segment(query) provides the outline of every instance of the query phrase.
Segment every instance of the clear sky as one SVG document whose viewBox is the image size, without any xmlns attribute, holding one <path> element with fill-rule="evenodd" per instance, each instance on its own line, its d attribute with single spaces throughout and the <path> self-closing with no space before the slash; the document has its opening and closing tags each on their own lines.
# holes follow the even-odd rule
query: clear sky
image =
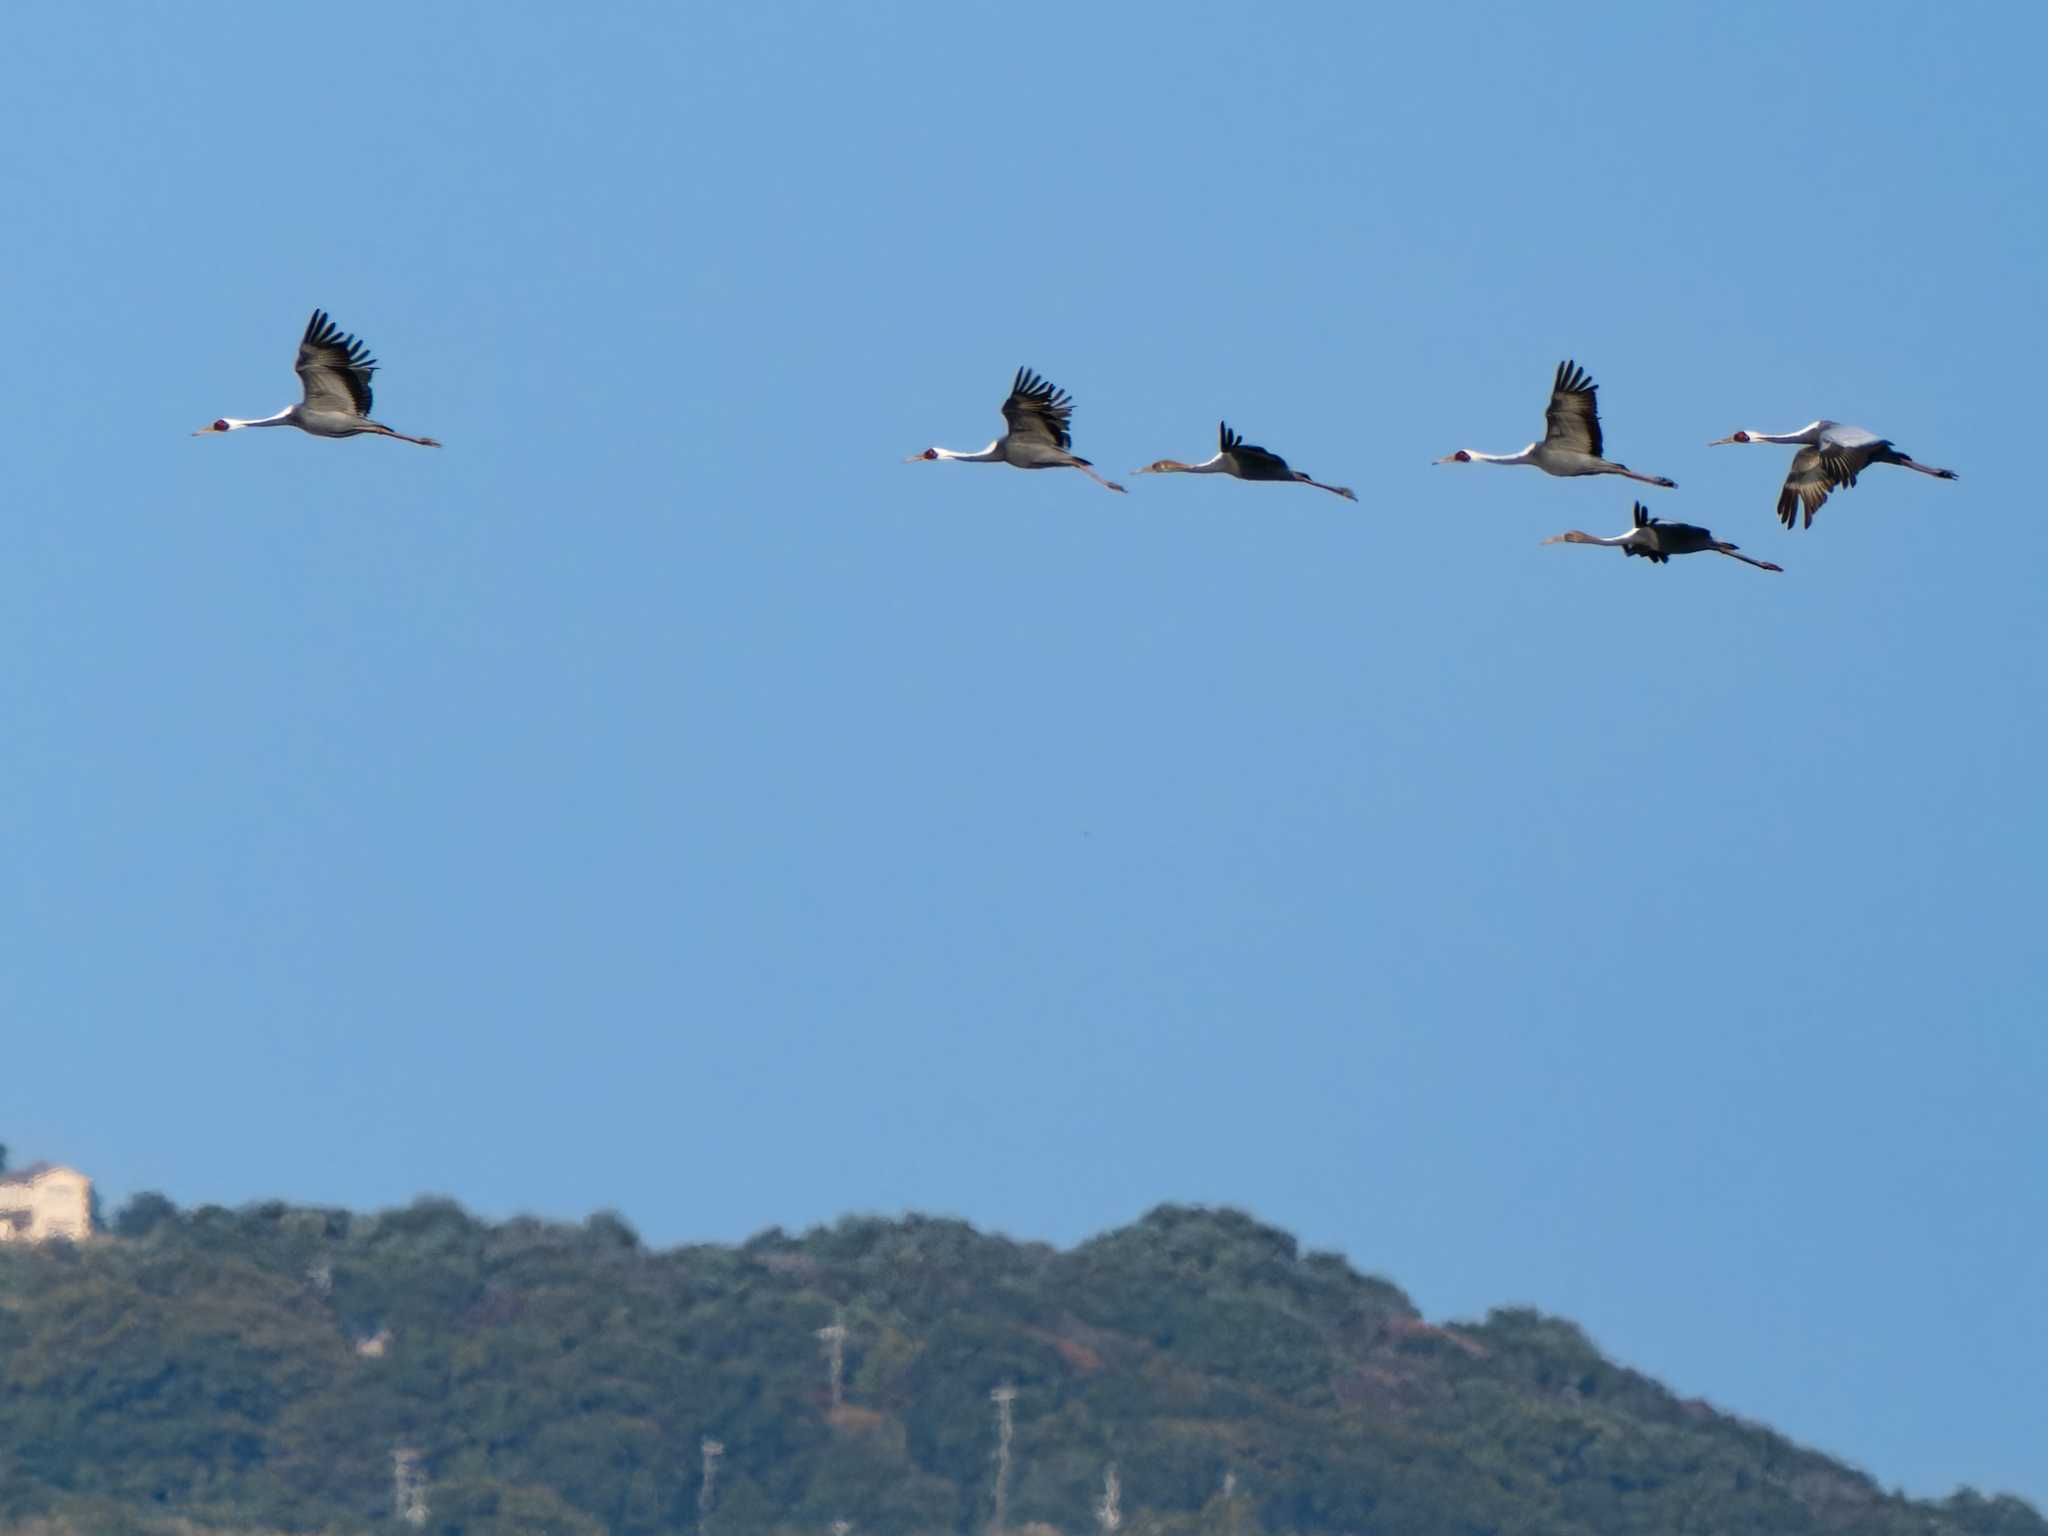
<svg viewBox="0 0 2048 1536">
<path fill-rule="evenodd" d="M 1922 1493 L 1968 1484 L 2047 1501 L 2048 1221 L 2042 517 L 2037 475 L 2044 321 L 2043 10 L 1721 4 L 1696 10 L 1152 5 L 1023 10 L 950 5 L 42 7 L 9 18 L 0 554 L 0 1140 L 94 1173 L 106 1195 L 387 1205 L 442 1192 L 487 1215 L 616 1208 L 657 1244 L 913 1208 L 1064 1244 L 1170 1199 L 1238 1204 L 1405 1286 L 1435 1319 L 1521 1302 L 1573 1317 L 1618 1358 Z M 1361 495 L 1145 477 L 1116 498 L 1073 473 L 901 461 L 927 445 L 981 448 L 1020 363 L 1074 392 L 1076 447 L 1110 471 L 1211 452 L 1217 418 Z M 292 402 L 294 344 L 316 304 L 376 352 L 378 418 L 447 446 L 191 430 Z M 1826 415 L 1874 427 L 1959 482 L 1879 468 L 1792 535 L 1771 512 L 1790 449 L 1705 445 Z M 1529 442 L 1563 356 L 1598 379 L 1610 452 L 1680 490 L 1431 462 Z M 1698 556 L 1663 567 L 1541 538 L 1626 528 L 1636 490 L 1787 570 Z"/>
</svg>

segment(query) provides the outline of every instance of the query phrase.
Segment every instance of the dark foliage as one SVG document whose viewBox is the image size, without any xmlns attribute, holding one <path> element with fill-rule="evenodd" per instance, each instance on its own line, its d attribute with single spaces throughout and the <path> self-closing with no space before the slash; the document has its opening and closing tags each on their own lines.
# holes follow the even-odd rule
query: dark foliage
<svg viewBox="0 0 2048 1536">
<path fill-rule="evenodd" d="M 1430 1326 L 1399 1290 L 1236 1212 L 1169 1207 L 1066 1253 L 987 1235 L 956 1221 L 850 1219 L 797 1238 L 773 1229 L 740 1246 L 651 1251 L 611 1212 L 577 1225 L 479 1222 L 443 1199 L 371 1216 L 274 1204 L 186 1211 L 151 1193 L 124 1206 L 105 1241 L 0 1250 L 0 1532 L 393 1531 L 393 1449 L 412 1448 L 428 1480 L 430 1533 L 657 1533 L 699 1529 L 704 1439 L 723 1443 L 707 1525 L 716 1536 L 824 1530 L 841 1518 L 873 1536 L 986 1530 L 993 1514 L 994 1386 L 1016 1386 L 1007 1523 L 1090 1531 L 1106 1465 L 1119 1468 L 1126 1532 L 1178 1536 L 1384 1532 L 1384 1536 L 1681 1536 L 1690 1533 L 2048 1536 L 2048 1523 L 2021 1501 L 1962 1493 L 1936 1504 L 1887 1494 L 1867 1477 L 1608 1362 L 1572 1324 L 1515 1309 L 1463 1327 Z M 842 1394 L 834 1406 L 820 1328 L 844 1324 Z"/>
</svg>

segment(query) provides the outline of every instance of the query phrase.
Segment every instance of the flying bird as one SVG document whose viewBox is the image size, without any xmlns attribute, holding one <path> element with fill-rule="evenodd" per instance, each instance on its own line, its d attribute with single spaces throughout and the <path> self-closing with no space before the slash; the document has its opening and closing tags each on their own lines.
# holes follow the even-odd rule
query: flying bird
<svg viewBox="0 0 2048 1536">
<path fill-rule="evenodd" d="M 1854 487 L 1862 470 L 1874 463 L 1893 464 L 1946 480 L 1960 478 L 1952 470 L 1925 465 L 1896 450 L 1890 440 L 1880 438 L 1866 429 L 1821 419 L 1793 433 L 1771 434 L 1741 430 L 1708 446 L 1736 443 L 1803 444 L 1793 458 L 1777 502 L 1777 516 L 1787 529 L 1793 528 L 1800 508 L 1804 509 L 1804 526 L 1810 527 L 1814 516 L 1834 489 Z"/>
<path fill-rule="evenodd" d="M 192 435 L 228 432 L 247 427 L 293 426 L 314 435 L 336 438 L 372 433 L 427 446 L 442 447 L 437 440 L 403 434 L 368 418 L 372 405 L 371 376 L 378 365 L 360 340 L 339 330 L 324 311 L 316 309 L 308 322 L 294 365 L 303 385 L 303 400 L 268 418 L 245 420 L 222 417 Z"/>
<path fill-rule="evenodd" d="M 1603 458 L 1603 436 L 1597 413 L 1597 386 L 1581 367 L 1569 360 L 1559 364 L 1546 414 L 1546 435 L 1517 454 L 1494 455 L 1463 449 L 1434 462 L 1441 464 L 1477 462 L 1514 465 L 1531 464 L 1556 477 L 1613 474 L 1665 488 L 1675 488 L 1676 483 L 1668 478 L 1637 473 L 1626 466 Z"/>
<path fill-rule="evenodd" d="M 908 457 L 905 462 L 949 460 L 974 463 L 1005 463 L 1024 469 L 1074 467 L 1114 492 L 1124 492 L 1124 487 L 1097 474 L 1090 461 L 1072 453 L 1069 424 L 1074 404 L 1070 396 L 1027 368 L 1019 368 L 1002 409 L 1008 431 L 979 452 L 966 452 L 934 447 Z"/>
<path fill-rule="evenodd" d="M 1354 501 L 1358 499 L 1351 489 L 1315 481 L 1307 474 L 1290 468 L 1283 458 L 1261 447 L 1247 443 L 1225 423 L 1219 423 L 1219 452 L 1211 458 L 1193 465 L 1162 458 L 1132 474 L 1158 473 L 1225 474 L 1244 480 L 1289 482 L 1312 485 Z"/>
<path fill-rule="evenodd" d="M 1782 572 L 1782 567 L 1741 553 L 1736 545 L 1714 539 L 1709 530 L 1692 524 L 1663 521 L 1648 515 L 1646 507 L 1638 500 L 1633 507 L 1633 527 L 1626 533 L 1611 537 L 1601 537 L 1574 530 L 1541 541 L 1545 544 L 1564 542 L 1621 548 L 1626 556 L 1642 556 L 1654 563 L 1666 563 L 1671 556 L 1701 552 L 1718 552 L 1767 571 Z"/>
</svg>

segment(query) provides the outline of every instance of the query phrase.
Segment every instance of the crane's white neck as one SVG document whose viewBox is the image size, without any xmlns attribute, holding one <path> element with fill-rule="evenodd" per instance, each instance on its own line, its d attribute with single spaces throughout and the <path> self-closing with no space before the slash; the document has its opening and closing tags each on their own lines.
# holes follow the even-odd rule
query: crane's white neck
<svg viewBox="0 0 2048 1536">
<path fill-rule="evenodd" d="M 936 459 L 964 462 L 998 462 L 1002 457 L 998 450 L 1001 440 L 996 440 L 979 452 L 968 452 L 937 448 L 931 450 Z"/>
<path fill-rule="evenodd" d="M 1520 451 L 1512 454 L 1488 454 L 1472 450 L 1461 450 L 1470 462 L 1514 465 L 1532 462 L 1539 444 L 1532 443 Z"/>
<path fill-rule="evenodd" d="M 229 430 L 248 427 L 263 427 L 289 424 L 297 407 L 288 407 L 270 417 L 250 420 L 224 418 Z"/>
<path fill-rule="evenodd" d="M 1797 444 L 1810 445 L 1817 443 L 1827 423 L 1816 421 L 1797 431 L 1777 434 L 1746 430 L 1735 440 L 1756 443 L 1787 445 Z"/>
</svg>

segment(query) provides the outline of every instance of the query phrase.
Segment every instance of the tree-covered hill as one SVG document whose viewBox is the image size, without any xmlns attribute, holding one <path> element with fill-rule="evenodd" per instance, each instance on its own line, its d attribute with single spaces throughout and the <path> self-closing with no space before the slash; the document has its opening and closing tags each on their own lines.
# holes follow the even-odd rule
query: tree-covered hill
<svg viewBox="0 0 2048 1536">
<path fill-rule="evenodd" d="M 1432 1327 L 1398 1289 L 1235 1212 L 1169 1207 L 1069 1251 L 982 1234 L 957 1221 L 853 1219 L 796 1238 L 773 1230 L 739 1246 L 648 1251 L 622 1221 L 481 1223 L 443 1200 L 372 1216 L 280 1205 L 181 1212 L 148 1195 L 126 1207 L 107 1241 L 0 1250 L 0 1533 L 396 1532 L 393 1453 L 409 1453 L 431 1533 L 829 1532 L 839 1520 L 867 1536 L 984 1532 L 994 1523 L 1039 1535 L 1097 1530 L 1107 1468 L 1117 1469 L 1122 1533 L 1376 1533 L 1393 1536 L 1856 1532 L 1890 1536 L 2048 1536 L 2048 1522 L 2018 1500 L 1962 1494 L 1935 1504 L 1888 1495 L 1865 1476 L 1606 1361 L 1570 1323 L 1506 1310 L 1475 1326 Z M 1014 1387 L 1007 1471 L 998 1454 L 998 1387 Z"/>
</svg>

